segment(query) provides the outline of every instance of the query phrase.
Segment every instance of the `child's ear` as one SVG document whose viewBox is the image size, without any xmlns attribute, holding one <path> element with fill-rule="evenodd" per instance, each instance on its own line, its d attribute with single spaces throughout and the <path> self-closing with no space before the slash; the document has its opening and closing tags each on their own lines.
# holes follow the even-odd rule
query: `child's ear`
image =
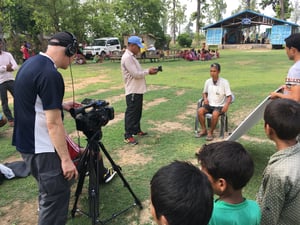
<svg viewBox="0 0 300 225">
<path fill-rule="evenodd" d="M 274 131 L 273 128 L 270 127 L 269 124 L 265 123 L 265 132 L 268 137 L 268 138 L 272 139 L 270 138 L 274 135 Z"/>
<path fill-rule="evenodd" d="M 221 178 L 219 178 L 217 182 L 218 187 L 221 192 L 224 192 L 225 191 L 227 187 L 227 183 L 225 179 Z"/>
<path fill-rule="evenodd" d="M 169 225 L 169 224 L 165 216 L 163 215 L 158 219 L 160 220 L 158 220 L 160 225 Z"/>
</svg>

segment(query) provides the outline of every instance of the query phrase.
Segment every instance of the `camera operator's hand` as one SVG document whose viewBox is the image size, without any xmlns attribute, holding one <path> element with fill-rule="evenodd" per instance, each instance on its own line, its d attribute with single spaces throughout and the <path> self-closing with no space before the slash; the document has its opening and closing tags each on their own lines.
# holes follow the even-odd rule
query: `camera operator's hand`
<svg viewBox="0 0 300 225">
<path fill-rule="evenodd" d="M 157 68 L 152 68 L 154 67 L 150 68 L 149 69 L 148 71 L 150 75 L 154 75 L 157 74 L 158 71 Z"/>
<path fill-rule="evenodd" d="M 78 177 L 78 172 L 75 165 L 74 164 L 72 160 L 63 160 L 61 164 L 63 172 L 63 174 L 65 178 L 65 179 L 70 180 L 74 178 L 77 179 Z"/>
<path fill-rule="evenodd" d="M 73 102 L 64 102 L 62 106 L 63 106 L 63 109 L 69 112 L 71 108 L 77 108 L 82 107 L 82 104 L 81 103 Z"/>
</svg>

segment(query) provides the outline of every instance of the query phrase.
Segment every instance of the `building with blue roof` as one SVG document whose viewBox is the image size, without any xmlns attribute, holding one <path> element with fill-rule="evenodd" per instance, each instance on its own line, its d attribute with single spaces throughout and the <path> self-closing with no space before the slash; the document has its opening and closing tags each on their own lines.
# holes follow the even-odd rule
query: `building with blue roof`
<svg viewBox="0 0 300 225">
<path fill-rule="evenodd" d="M 250 44 L 268 44 L 273 46 L 281 46 L 285 43 L 284 39 L 293 33 L 299 32 L 299 25 L 297 24 L 275 18 L 250 10 L 244 10 L 229 17 L 213 24 L 208 25 L 203 28 L 206 32 L 206 45 L 222 45 L 223 49 L 227 45 Z M 268 27 L 264 32 L 260 33 L 261 26 Z"/>
</svg>

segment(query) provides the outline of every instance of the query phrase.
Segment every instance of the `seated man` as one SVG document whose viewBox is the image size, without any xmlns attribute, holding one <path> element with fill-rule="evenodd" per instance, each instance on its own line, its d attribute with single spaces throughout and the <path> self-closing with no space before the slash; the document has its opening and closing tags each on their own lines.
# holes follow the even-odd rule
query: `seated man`
<svg viewBox="0 0 300 225">
<path fill-rule="evenodd" d="M 200 137 L 207 135 L 206 140 L 211 142 L 213 139 L 213 133 L 217 123 L 219 115 L 223 113 L 228 112 L 227 111 L 232 100 L 232 95 L 229 83 L 226 79 L 219 77 L 219 75 L 221 68 L 220 64 L 216 63 L 213 63 L 210 68 L 210 73 L 211 79 L 206 80 L 203 91 L 202 95 L 203 99 L 203 106 L 199 108 L 198 112 L 198 116 L 201 127 L 201 131 L 197 136 Z M 205 113 L 212 113 L 210 128 L 207 132 L 205 121 Z"/>
<path fill-rule="evenodd" d="M 2 114 L 1 112 L 0 115 L 0 127 L 4 126 L 7 122 L 7 120 Z"/>
</svg>

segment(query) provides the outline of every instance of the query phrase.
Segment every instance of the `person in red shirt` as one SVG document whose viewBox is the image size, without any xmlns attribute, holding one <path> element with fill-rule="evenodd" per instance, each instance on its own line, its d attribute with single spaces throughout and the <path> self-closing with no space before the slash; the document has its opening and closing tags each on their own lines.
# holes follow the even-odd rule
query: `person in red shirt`
<svg viewBox="0 0 300 225">
<path fill-rule="evenodd" d="M 27 43 L 25 40 L 24 43 L 21 47 L 20 50 L 22 52 L 23 56 L 22 55 L 23 61 L 24 63 L 30 56 Z"/>
</svg>

